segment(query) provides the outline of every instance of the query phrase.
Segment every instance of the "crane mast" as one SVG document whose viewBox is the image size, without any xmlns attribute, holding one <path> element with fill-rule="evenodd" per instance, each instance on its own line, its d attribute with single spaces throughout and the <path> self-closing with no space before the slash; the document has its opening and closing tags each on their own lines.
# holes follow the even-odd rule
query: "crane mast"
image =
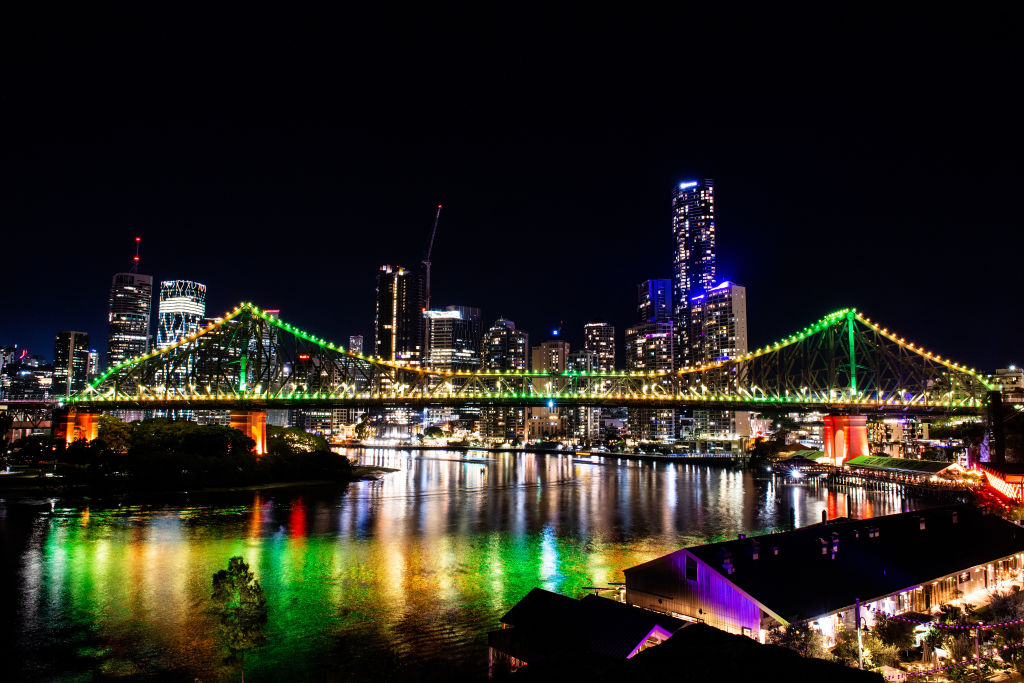
<svg viewBox="0 0 1024 683">
<path fill-rule="evenodd" d="M 431 282 L 431 256 L 442 206 L 439 203 L 433 227 L 422 264 L 425 270 L 425 298 L 424 305 L 426 310 L 430 310 Z"/>
</svg>

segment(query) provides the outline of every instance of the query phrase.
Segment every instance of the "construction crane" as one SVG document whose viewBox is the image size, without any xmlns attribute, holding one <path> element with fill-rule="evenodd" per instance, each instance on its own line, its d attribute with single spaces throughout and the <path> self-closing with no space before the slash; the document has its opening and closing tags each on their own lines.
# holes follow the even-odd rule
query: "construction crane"
<svg viewBox="0 0 1024 683">
<path fill-rule="evenodd" d="M 442 206 L 438 203 L 435 220 L 429 241 L 425 252 L 425 256 L 421 263 L 423 264 L 425 271 L 425 299 L 424 304 L 426 310 L 430 310 L 431 280 L 431 256 Z"/>
</svg>

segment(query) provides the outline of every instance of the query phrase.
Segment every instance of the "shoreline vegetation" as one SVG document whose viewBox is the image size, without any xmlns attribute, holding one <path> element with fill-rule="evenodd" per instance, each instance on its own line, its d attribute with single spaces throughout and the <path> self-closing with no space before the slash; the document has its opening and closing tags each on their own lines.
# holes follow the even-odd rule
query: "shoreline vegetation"
<svg viewBox="0 0 1024 683">
<path fill-rule="evenodd" d="M 143 494 L 155 495 L 232 493 L 268 489 L 319 486 L 344 486 L 361 479 L 374 479 L 391 469 L 356 465 L 346 456 L 333 452 L 324 438 L 295 428 L 267 427 L 267 454 L 257 457 L 253 440 L 238 430 L 222 425 L 200 425 L 192 421 L 157 418 L 129 424 L 108 414 L 101 417 L 96 440 L 64 444 L 48 435 L 36 435 L 15 441 L 0 465 L 0 495 L 21 494 L 50 494 L 94 496 Z"/>
</svg>

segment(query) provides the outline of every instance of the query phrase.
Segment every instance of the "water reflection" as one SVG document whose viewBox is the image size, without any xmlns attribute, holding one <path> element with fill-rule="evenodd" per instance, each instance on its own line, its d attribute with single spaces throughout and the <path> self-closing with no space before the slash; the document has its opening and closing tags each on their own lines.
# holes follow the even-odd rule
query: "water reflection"
<svg viewBox="0 0 1024 683">
<path fill-rule="evenodd" d="M 831 491 L 820 484 L 790 481 L 747 472 L 678 463 L 642 463 L 611 458 L 578 459 L 565 455 L 433 451 L 421 454 L 377 449 L 359 454 L 363 463 L 398 469 L 376 481 L 356 483 L 346 491 L 307 489 L 299 493 L 270 490 L 245 496 L 244 502 L 135 506 L 31 506 L 0 503 L 0 525 L 6 536 L 24 538 L 17 548 L 17 614 L 12 616 L 21 677 L 42 680 L 100 675 L 130 676 L 169 671 L 182 677 L 214 678 L 224 674 L 214 617 L 205 611 L 211 577 L 233 554 L 245 557 L 264 584 L 271 609 L 268 646 L 250 659 L 249 676 L 258 679 L 301 678 L 356 679 L 382 675 L 389 665 L 404 671 L 439 657 L 451 661 L 452 671 L 483 673 L 486 663 L 484 634 L 503 612 L 535 585 L 572 595 L 589 587 L 623 580 L 622 570 L 684 545 L 785 527 L 792 515 L 799 526 L 821 520 L 821 514 L 867 516 L 896 512 L 913 502 L 884 491 Z"/>
</svg>

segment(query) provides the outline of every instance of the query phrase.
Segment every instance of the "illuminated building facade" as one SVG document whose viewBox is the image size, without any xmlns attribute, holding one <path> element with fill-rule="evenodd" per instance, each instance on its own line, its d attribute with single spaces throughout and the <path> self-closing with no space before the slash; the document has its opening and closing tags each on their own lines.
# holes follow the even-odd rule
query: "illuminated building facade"
<svg viewBox="0 0 1024 683">
<path fill-rule="evenodd" d="M 349 336 L 349 342 L 347 351 L 358 354 L 363 354 L 363 336 L 358 334 Z"/>
<path fill-rule="evenodd" d="M 84 389 L 88 383 L 90 358 L 89 337 L 87 333 L 74 331 L 60 331 L 56 336 L 54 350 L 53 377 L 52 389 L 55 396 L 68 396 Z"/>
<path fill-rule="evenodd" d="M 748 352 L 748 344 L 745 287 L 727 281 L 718 284 L 701 293 L 692 295 L 690 305 L 690 329 L 691 359 L 698 364 L 730 359 Z M 749 413 L 745 412 L 713 410 L 694 410 L 693 415 L 697 436 L 714 439 L 732 439 L 750 435 Z M 724 390 L 725 386 L 713 386 L 708 388 Z M 712 445 L 707 450 L 715 450 Z"/>
<path fill-rule="evenodd" d="M 206 309 L 206 285 L 188 280 L 173 280 L 160 282 L 158 313 L 157 346 L 162 349 L 198 332 L 202 324 Z"/>
<path fill-rule="evenodd" d="M 870 628 L 879 612 L 894 616 L 913 612 L 929 613 L 972 592 L 991 591 L 1012 581 L 1019 582 L 1024 558 L 1024 530 L 1013 522 L 969 505 L 953 505 L 865 519 L 839 519 L 774 534 L 689 547 L 624 570 L 627 604 L 698 620 L 730 633 L 745 635 L 764 642 L 771 628 L 798 626 L 819 632 L 830 648 L 842 630 L 855 630 L 858 602 L 862 623 Z M 800 590 L 791 589 L 795 575 L 800 577 Z"/>
<path fill-rule="evenodd" d="M 48 400 L 56 397 L 53 386 L 54 368 L 41 357 L 29 354 L 27 349 L 5 347 L 3 355 L 5 359 L 0 374 L 0 398 L 8 400 Z"/>
<path fill-rule="evenodd" d="M 584 324 L 584 348 L 595 353 L 597 357 L 597 361 L 593 370 L 610 372 L 615 369 L 616 352 L 615 343 L 615 328 L 610 324 L 601 320 Z"/>
<path fill-rule="evenodd" d="M 158 301 L 157 344 L 158 349 L 164 349 L 198 332 L 204 323 L 206 296 L 206 285 L 188 280 L 161 281 Z M 196 368 L 194 356 L 190 356 L 186 362 L 170 371 L 167 376 L 159 377 L 168 393 L 173 393 L 177 390 L 183 390 L 187 387 L 190 377 L 195 377 Z M 159 410 L 154 412 L 154 416 L 196 420 L 196 411 L 167 411 Z"/>
<path fill-rule="evenodd" d="M 543 438 L 556 438 L 565 435 L 564 413 L 551 401 L 547 407 L 534 407 L 530 409 L 530 418 L 528 422 L 528 437 L 532 439 Z M 532 371 L 548 373 L 561 373 L 566 371 L 570 346 L 568 342 L 553 339 L 544 342 L 531 350 Z M 534 378 L 533 388 L 536 393 L 551 393 L 560 389 L 561 378 Z"/>
<path fill-rule="evenodd" d="M 87 373 L 89 380 L 100 375 L 100 361 L 99 352 L 94 349 L 90 349 L 88 356 L 88 369 Z"/>
<path fill-rule="evenodd" d="M 147 353 L 150 345 L 150 329 L 152 309 L 153 285 L 153 276 L 129 272 L 114 274 L 109 297 L 107 363 L 109 368 L 127 360 Z"/>
<path fill-rule="evenodd" d="M 447 371 L 475 371 L 481 368 L 480 352 L 482 329 L 480 309 L 466 306 L 448 306 L 443 310 L 424 311 L 426 323 L 426 359 L 425 366 L 433 369 Z"/>
<path fill-rule="evenodd" d="M 514 322 L 500 317 L 487 331 L 483 336 L 481 349 L 483 370 L 522 371 L 528 370 L 529 365 L 529 347 L 528 334 L 521 330 L 517 330 Z"/>
<path fill-rule="evenodd" d="M 424 357 L 424 278 L 399 266 L 382 265 L 377 276 L 374 353 L 377 357 L 404 365 L 420 366 Z"/>
<path fill-rule="evenodd" d="M 662 322 L 673 319 L 672 296 L 672 281 L 668 279 L 653 279 L 641 283 L 637 288 L 637 323 L 649 323 Z"/>
<path fill-rule="evenodd" d="M 691 343 L 689 332 L 691 328 L 690 305 L 693 297 L 713 287 L 716 281 L 716 249 L 714 183 L 711 179 L 683 182 L 674 188 L 672 199 L 672 227 L 674 240 L 672 298 L 674 305 L 677 363 L 678 368 L 696 364 L 697 360 L 691 354 Z"/>
<path fill-rule="evenodd" d="M 527 333 L 517 329 L 514 322 L 500 317 L 483 335 L 481 345 L 482 370 L 488 371 L 523 372 L 529 368 L 529 342 Z M 481 409 L 481 435 L 486 439 L 500 443 L 521 443 L 526 437 L 526 409 L 522 407 L 513 407 L 485 407 Z"/>
<path fill-rule="evenodd" d="M 626 370 L 647 372 L 654 371 L 673 371 L 675 359 L 675 344 L 674 323 L 671 319 L 660 322 L 638 324 L 626 330 Z M 630 407 L 628 417 L 629 432 L 632 439 L 645 441 L 662 440 L 671 440 L 675 437 L 676 412 L 672 409 L 634 408 Z M 670 380 L 666 378 L 665 383 L 669 384 Z"/>
<path fill-rule="evenodd" d="M 567 434 L 576 442 L 588 444 L 600 437 L 601 417 L 601 409 L 594 407 L 574 407 L 565 409 Z M 571 352 L 567 355 L 566 368 L 568 372 L 594 372 L 599 370 L 600 360 L 598 352 L 588 349 L 583 349 Z"/>
<path fill-rule="evenodd" d="M 1001 392 L 1003 403 L 1008 405 L 1024 403 L 1024 369 L 1013 366 L 1007 368 L 997 369 L 989 379 L 990 383 L 997 385 Z"/>
</svg>

